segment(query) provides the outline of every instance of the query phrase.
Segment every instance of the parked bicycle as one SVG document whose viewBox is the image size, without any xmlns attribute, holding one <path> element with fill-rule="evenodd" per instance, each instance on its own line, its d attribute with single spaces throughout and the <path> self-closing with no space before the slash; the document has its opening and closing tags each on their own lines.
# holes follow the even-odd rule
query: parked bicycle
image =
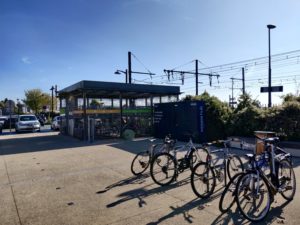
<svg viewBox="0 0 300 225">
<path fill-rule="evenodd" d="M 200 198 L 207 198 L 213 193 L 216 186 L 216 178 L 220 182 L 225 181 L 225 186 L 227 183 L 227 175 L 231 179 L 234 175 L 240 172 L 244 171 L 244 166 L 240 157 L 236 155 L 229 153 L 229 141 L 218 141 L 217 144 L 223 144 L 224 147 L 209 151 L 208 152 L 207 161 L 198 163 L 194 168 L 191 175 L 191 184 L 193 192 Z M 213 154 L 217 153 L 223 153 L 223 157 L 221 159 L 223 163 L 217 164 L 219 157 L 217 160 L 213 160 Z M 208 147 L 213 144 L 207 144 Z"/>
<path fill-rule="evenodd" d="M 178 174 L 184 171 L 190 167 L 191 171 L 196 163 L 206 159 L 208 153 L 206 149 L 195 146 L 191 137 L 187 144 L 180 146 L 176 146 L 173 151 L 173 155 L 167 152 L 164 152 L 156 155 L 151 163 L 150 172 L 151 176 L 155 183 L 162 186 L 167 185 L 173 182 L 178 176 Z M 181 158 L 177 159 L 177 153 L 186 151 L 185 155 Z"/>
<path fill-rule="evenodd" d="M 152 144 L 149 145 L 149 149 L 146 151 L 141 152 L 137 153 L 133 160 L 131 164 L 131 172 L 135 175 L 139 175 L 143 173 L 148 168 L 150 163 L 155 155 L 162 152 L 169 152 L 174 146 L 176 141 L 172 139 L 171 140 L 171 135 L 167 135 L 165 138 L 163 143 L 154 144 L 155 139 L 149 139 Z"/>
<path fill-rule="evenodd" d="M 256 222 L 263 220 L 267 215 L 270 209 L 270 207 L 276 193 L 280 193 L 287 201 L 291 201 L 295 195 L 296 187 L 296 180 L 291 161 L 291 155 L 287 153 L 281 148 L 278 147 L 279 138 L 268 138 L 264 139 L 257 137 L 264 142 L 264 153 L 268 156 L 270 169 L 269 175 L 263 171 L 259 161 L 255 160 L 254 155 L 252 156 L 253 167 L 239 178 L 236 188 L 235 197 L 239 211 L 241 212 L 244 217 L 251 221 Z"/>
</svg>

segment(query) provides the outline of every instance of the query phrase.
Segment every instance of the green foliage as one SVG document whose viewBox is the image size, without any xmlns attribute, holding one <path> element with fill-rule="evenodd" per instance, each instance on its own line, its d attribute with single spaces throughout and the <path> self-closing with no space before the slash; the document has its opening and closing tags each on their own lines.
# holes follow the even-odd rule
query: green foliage
<svg viewBox="0 0 300 225">
<path fill-rule="evenodd" d="M 92 99 L 90 103 L 91 108 L 96 109 L 102 106 L 104 104 L 95 99 Z"/>
<path fill-rule="evenodd" d="M 281 106 L 268 108 L 265 109 L 260 107 L 259 101 L 253 100 L 249 94 L 241 95 L 238 100 L 238 106 L 234 109 L 229 108 L 227 104 L 212 96 L 211 96 L 206 92 L 198 96 L 187 96 L 183 99 L 184 101 L 199 100 L 204 100 L 206 107 L 206 124 L 207 140 L 214 140 L 226 137 L 232 135 L 253 137 L 255 131 L 260 130 L 273 131 L 289 140 L 300 140 L 300 96 L 289 94 L 282 96 L 283 102 Z"/>
<path fill-rule="evenodd" d="M 296 101 L 285 101 L 282 106 L 274 108 L 272 108 L 266 116 L 266 128 L 270 130 L 275 131 L 280 134 L 286 137 L 290 140 L 300 140 L 300 102 Z"/>
<path fill-rule="evenodd" d="M 49 95 L 49 94 L 44 93 L 39 89 L 33 89 L 25 91 L 25 98 L 23 101 L 26 105 L 30 107 L 35 113 L 37 113 L 41 111 L 43 106 L 45 105 L 49 105 L 49 100 L 51 103 L 51 98 Z"/>
<path fill-rule="evenodd" d="M 294 102 L 292 101 L 300 102 L 300 96 L 291 94 L 290 92 L 289 94 L 283 95 L 281 97 L 283 101 L 283 104 L 287 102 Z"/>
</svg>

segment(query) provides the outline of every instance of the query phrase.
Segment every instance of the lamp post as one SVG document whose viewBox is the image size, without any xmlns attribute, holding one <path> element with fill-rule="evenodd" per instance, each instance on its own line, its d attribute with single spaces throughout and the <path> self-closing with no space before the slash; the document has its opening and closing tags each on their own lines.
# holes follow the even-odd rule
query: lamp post
<svg viewBox="0 0 300 225">
<path fill-rule="evenodd" d="M 268 40 L 269 56 L 269 61 L 268 78 L 268 107 L 271 107 L 272 105 L 271 94 L 272 90 L 271 89 L 271 43 L 270 30 L 276 28 L 276 26 L 274 25 L 269 24 L 268 26 L 267 24 L 268 32 Z"/>
<path fill-rule="evenodd" d="M 52 106 L 51 113 L 51 118 L 53 118 L 54 110 L 53 112 L 54 108 L 54 93 L 53 93 L 55 89 L 53 85 L 50 89 L 51 91 L 51 108 Z"/>
</svg>

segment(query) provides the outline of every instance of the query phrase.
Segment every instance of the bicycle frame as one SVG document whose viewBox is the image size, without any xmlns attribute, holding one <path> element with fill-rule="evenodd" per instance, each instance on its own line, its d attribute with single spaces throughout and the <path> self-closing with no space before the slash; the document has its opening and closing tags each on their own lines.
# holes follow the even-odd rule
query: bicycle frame
<svg viewBox="0 0 300 225">
<path fill-rule="evenodd" d="M 225 147 L 214 150 L 208 150 L 209 153 L 207 161 L 208 163 L 214 171 L 215 171 L 217 175 L 220 172 L 216 169 L 220 168 L 224 170 L 224 176 L 225 186 L 227 183 L 227 162 L 231 154 L 229 154 L 229 147 L 228 149 L 227 144 L 230 142 L 228 141 L 224 141 L 224 146 Z M 216 165 L 216 162 L 214 163 L 211 155 L 215 153 L 220 153 L 218 152 L 223 152 L 223 158 L 222 156 L 223 162 L 220 164 Z"/>
<path fill-rule="evenodd" d="M 265 174 L 262 170 L 260 165 L 259 164 L 260 160 L 258 161 L 254 161 L 254 166 L 253 170 L 257 172 L 256 173 L 258 178 L 259 179 L 260 175 L 266 180 L 271 190 L 272 195 L 274 196 L 278 191 L 280 187 L 279 188 L 278 168 L 275 167 L 276 161 L 276 160 L 279 161 L 283 159 L 288 159 L 290 162 L 290 154 L 285 152 L 284 150 L 279 148 L 280 151 L 282 151 L 282 154 L 275 155 L 275 149 L 277 148 L 276 144 L 272 143 L 268 143 L 267 139 L 261 139 L 264 141 L 265 147 L 264 151 L 266 151 L 269 156 L 271 173 L 271 180 L 267 178 Z M 256 189 L 257 195 L 258 191 L 259 185 L 258 185 Z M 258 181 L 259 184 L 259 180 Z"/>
</svg>

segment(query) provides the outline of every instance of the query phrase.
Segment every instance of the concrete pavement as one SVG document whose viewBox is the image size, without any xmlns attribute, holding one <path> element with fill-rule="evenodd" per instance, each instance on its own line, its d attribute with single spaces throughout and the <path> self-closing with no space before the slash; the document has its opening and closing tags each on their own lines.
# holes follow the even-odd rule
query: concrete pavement
<svg viewBox="0 0 300 225">
<path fill-rule="evenodd" d="M 189 180 L 190 170 L 180 174 L 178 181 L 166 187 L 161 187 L 155 184 L 149 176 L 149 170 L 141 177 L 131 176 L 130 165 L 135 153 L 147 148 L 149 141 L 140 139 L 134 141 L 114 140 L 98 141 L 91 144 L 68 137 L 59 135 L 55 132 L 44 133 L 27 133 L 15 135 L 8 135 L 0 136 L 0 225 L 60 225 L 127 224 L 249 224 L 234 208 L 232 212 L 222 215 L 218 209 L 219 199 L 222 189 L 222 183 L 217 186 L 218 191 L 208 200 L 197 199 L 192 191 Z M 272 209 L 263 224 L 299 224 L 300 218 L 299 208 L 300 204 L 299 192 L 297 188 L 296 197 L 292 202 L 287 205 L 280 195 L 276 195 L 276 202 L 272 204 Z M 300 174 L 298 157 L 295 161 L 295 170 L 297 179 Z M 299 188 L 299 178 L 296 184 Z"/>
</svg>

